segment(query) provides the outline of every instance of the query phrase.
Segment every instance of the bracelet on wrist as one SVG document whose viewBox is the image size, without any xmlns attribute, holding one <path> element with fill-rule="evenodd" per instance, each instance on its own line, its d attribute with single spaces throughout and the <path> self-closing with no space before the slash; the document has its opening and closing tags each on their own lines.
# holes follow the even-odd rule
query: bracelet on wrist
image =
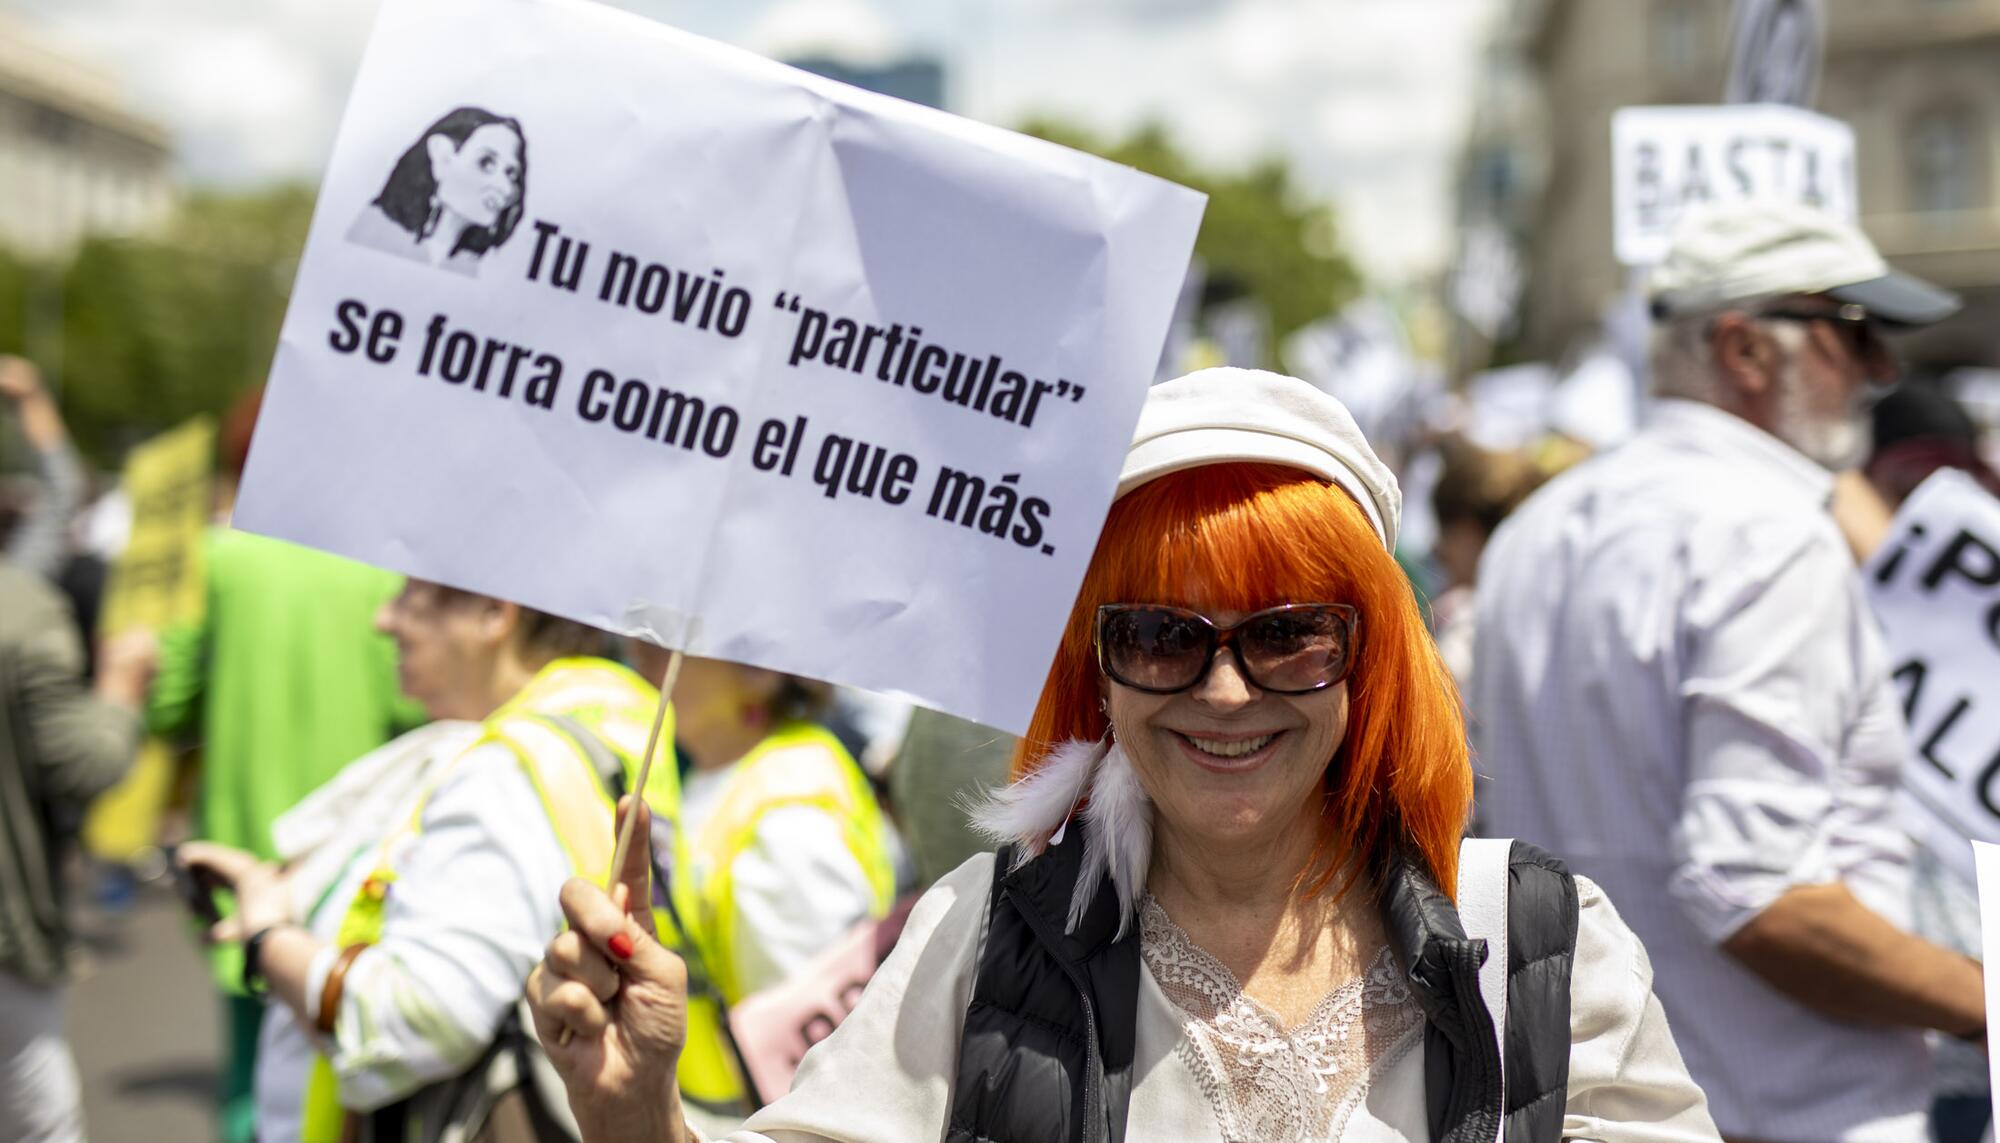
<svg viewBox="0 0 2000 1143">
<path fill-rule="evenodd" d="M 340 1003 L 344 993 L 344 980 L 355 959 L 369 946 L 362 944 L 352 944 L 342 949 L 328 973 L 321 987 L 319 1010 L 316 1015 L 315 1028 L 323 1035 L 332 1036 L 336 1028 Z"/>
<path fill-rule="evenodd" d="M 282 928 L 292 927 L 287 922 L 266 926 L 253 933 L 245 942 L 243 948 L 243 962 L 240 982 L 245 992 L 252 997 L 261 999 L 268 994 L 269 986 L 264 974 L 261 961 L 264 942 L 274 932 Z"/>
</svg>

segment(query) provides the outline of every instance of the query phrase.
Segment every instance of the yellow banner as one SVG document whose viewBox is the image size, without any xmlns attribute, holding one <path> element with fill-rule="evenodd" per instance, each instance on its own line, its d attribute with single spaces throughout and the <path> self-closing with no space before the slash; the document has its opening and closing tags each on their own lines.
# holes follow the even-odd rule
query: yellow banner
<svg viewBox="0 0 2000 1143">
<path fill-rule="evenodd" d="M 198 417 L 139 446 L 129 455 L 121 485 L 132 506 L 132 525 L 128 544 L 112 569 L 100 614 L 99 631 L 108 637 L 141 627 L 155 632 L 199 620 L 205 605 L 201 539 L 210 517 L 214 424 L 208 417 Z M 91 805 L 84 824 L 84 844 L 91 854 L 105 860 L 128 864 L 156 842 L 160 817 L 172 793 L 176 756 L 164 742 L 148 739 L 125 778 Z"/>
<path fill-rule="evenodd" d="M 82 836 L 85 850 L 100 860 L 130 865 L 158 842 L 160 820 L 174 793 L 177 764 L 176 752 L 164 741 L 151 737 L 144 739 L 132 766 L 121 781 L 92 802 L 85 816 Z"/>
<path fill-rule="evenodd" d="M 111 573 L 100 617 L 100 632 L 111 636 L 139 626 L 157 631 L 199 619 L 205 599 L 201 562 L 201 537 L 210 517 L 212 459 L 215 430 L 210 418 L 200 416 L 135 448 L 127 461 L 122 486 L 133 508 L 131 537 Z"/>
</svg>

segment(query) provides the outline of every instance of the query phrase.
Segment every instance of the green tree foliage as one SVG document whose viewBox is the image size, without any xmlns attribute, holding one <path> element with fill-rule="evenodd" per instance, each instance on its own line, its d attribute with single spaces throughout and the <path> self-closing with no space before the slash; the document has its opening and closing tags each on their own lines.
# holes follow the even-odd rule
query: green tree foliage
<svg viewBox="0 0 2000 1143">
<path fill-rule="evenodd" d="M 18 353 L 24 347 L 30 307 L 34 301 L 34 266 L 0 247 L 0 352 L 9 351 Z"/>
<path fill-rule="evenodd" d="M 1331 206 L 1308 202 L 1292 184 L 1288 163 L 1270 158 L 1240 172 L 1228 173 L 1201 168 L 1174 148 L 1160 127 L 1150 126 L 1119 142 L 1106 142 L 1074 126 L 1038 119 L 1022 128 L 1026 133 L 1094 154 L 1206 193 L 1209 198 L 1195 250 L 1212 277 L 1234 278 L 1269 309 L 1276 339 L 1347 304 L 1359 292 L 1359 274 L 1338 247 Z"/>
<path fill-rule="evenodd" d="M 199 413 L 220 414 L 245 389 L 262 382 L 271 362 L 291 280 L 310 218 L 312 191 L 289 186 L 246 193 L 196 192 L 159 232 L 144 237 L 87 239 L 60 263 L 31 263 L 0 252 L 0 352 L 25 353 L 43 366 L 60 393 L 66 419 L 80 447 L 97 463 L 109 465 L 130 445 Z"/>
</svg>

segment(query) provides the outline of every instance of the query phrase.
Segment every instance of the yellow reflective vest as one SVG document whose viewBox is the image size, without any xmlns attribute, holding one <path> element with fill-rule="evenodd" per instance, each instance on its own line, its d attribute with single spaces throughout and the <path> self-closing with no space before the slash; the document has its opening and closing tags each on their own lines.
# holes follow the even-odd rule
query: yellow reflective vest
<svg viewBox="0 0 2000 1143">
<path fill-rule="evenodd" d="M 548 663 L 526 686 L 485 720 L 483 734 L 460 758 L 489 745 L 500 745 L 515 757 L 536 791 L 575 874 L 603 884 L 609 872 L 615 841 L 615 797 L 600 775 L 615 766 L 628 790 L 636 775 L 659 696 L 656 689 L 624 666 L 602 658 L 572 657 Z M 396 873 L 386 858 L 395 842 L 421 832 L 429 791 L 419 798 L 406 825 L 382 841 L 375 866 L 344 913 L 335 942 L 339 948 L 379 942 L 386 902 L 393 891 Z M 344 1118 L 334 1069 L 324 1057 L 316 1059 L 306 1087 L 301 1143 L 340 1143 Z M 672 754 L 673 722 L 669 711 L 644 794 L 658 821 L 674 821 L 679 811 L 679 777 Z M 450 770 L 447 763 L 428 788 L 435 790 Z"/>
<path fill-rule="evenodd" d="M 723 1032 L 723 1006 L 740 1002 L 747 990 L 738 973 L 739 916 L 734 897 L 733 865 L 754 843 L 759 822 L 769 811 L 803 805 L 823 810 L 842 826 L 847 848 L 867 877 L 871 917 L 885 916 L 894 898 L 894 873 L 887 822 L 858 764 L 832 733 L 807 721 L 784 723 L 738 762 L 717 808 L 693 835 L 677 828 L 672 890 L 676 913 L 687 928 L 679 944 L 690 969 L 687 1040 L 678 1067 L 681 1094 L 716 1108 L 747 1108 L 748 1088 Z"/>
</svg>

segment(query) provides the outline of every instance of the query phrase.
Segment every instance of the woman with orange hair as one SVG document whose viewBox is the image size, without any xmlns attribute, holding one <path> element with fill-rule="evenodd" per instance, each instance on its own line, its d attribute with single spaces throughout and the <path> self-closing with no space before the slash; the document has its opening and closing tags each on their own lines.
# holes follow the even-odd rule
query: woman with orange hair
<svg viewBox="0 0 2000 1143">
<path fill-rule="evenodd" d="M 1239 370 L 1206 370 L 1154 388 L 1009 785 L 976 812 L 1002 850 L 967 862 L 917 904 L 900 943 L 845 1022 L 804 1060 L 791 1091 L 729 1140 L 1033 1141 L 1506 1140 L 1713 1140 L 1715 1132 L 1652 995 L 1646 954 L 1599 891 L 1529 844 L 1461 841 L 1473 782 L 1458 698 L 1391 553 L 1401 505 L 1395 481 L 1338 403 L 1297 379 Z M 563 890 L 572 931 L 552 942 L 528 992 L 586 1139 L 686 1140 L 672 1073 L 681 1038 L 681 966 L 646 935 L 645 916 L 579 881 Z M 622 896 L 642 902 L 646 875 L 636 861 Z"/>
</svg>

